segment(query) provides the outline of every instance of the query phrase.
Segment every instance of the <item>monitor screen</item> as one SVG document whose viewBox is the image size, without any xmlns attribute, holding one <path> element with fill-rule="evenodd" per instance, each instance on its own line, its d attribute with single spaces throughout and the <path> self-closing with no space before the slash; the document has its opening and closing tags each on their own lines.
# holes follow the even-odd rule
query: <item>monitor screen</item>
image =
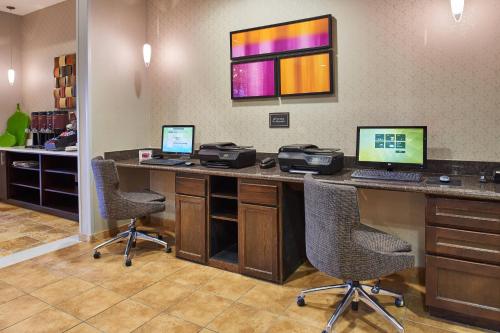
<svg viewBox="0 0 500 333">
<path fill-rule="evenodd" d="M 427 127 L 358 127 L 357 140 L 357 160 L 359 164 L 410 165 L 424 167 L 426 163 L 426 151 L 427 147 L 426 140 Z"/>
<path fill-rule="evenodd" d="M 162 152 L 168 154 L 193 154 L 194 136 L 194 125 L 164 125 L 162 128 Z"/>
</svg>

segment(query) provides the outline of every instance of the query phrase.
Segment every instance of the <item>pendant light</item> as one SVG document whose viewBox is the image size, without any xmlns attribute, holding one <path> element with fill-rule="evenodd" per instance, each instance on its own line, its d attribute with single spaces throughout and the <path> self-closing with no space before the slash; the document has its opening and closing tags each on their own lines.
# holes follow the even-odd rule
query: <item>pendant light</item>
<svg viewBox="0 0 500 333">
<path fill-rule="evenodd" d="M 452 14 L 456 22 L 460 22 L 461 21 L 464 9 L 464 1 L 466 0 L 450 0 Z"/>
<path fill-rule="evenodd" d="M 151 56 L 152 50 L 151 45 L 147 43 L 146 42 L 143 46 L 143 57 L 146 68 L 148 68 L 150 64 L 151 60 Z"/>
<path fill-rule="evenodd" d="M 15 71 L 13 68 L 13 63 L 12 58 L 13 60 L 12 49 L 12 22 L 10 22 L 9 25 L 9 34 L 10 54 L 10 67 L 8 71 L 7 70 L 8 81 L 11 86 L 15 85 L 14 84 L 15 78 Z M 11 12 L 16 8 L 12 6 L 7 6 L 6 8 Z M 10 18 L 10 21 L 12 21 L 12 18 Z"/>
</svg>

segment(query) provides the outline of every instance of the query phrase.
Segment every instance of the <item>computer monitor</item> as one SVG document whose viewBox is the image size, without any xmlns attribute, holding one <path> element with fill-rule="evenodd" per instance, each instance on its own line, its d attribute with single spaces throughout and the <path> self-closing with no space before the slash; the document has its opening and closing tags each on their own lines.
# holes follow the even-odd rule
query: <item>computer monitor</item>
<svg viewBox="0 0 500 333">
<path fill-rule="evenodd" d="M 185 154 L 190 155 L 193 153 L 194 145 L 194 141 L 195 125 L 163 125 L 162 128 L 162 138 L 161 147 L 162 153 L 167 154 Z"/>
<path fill-rule="evenodd" d="M 424 168 L 427 162 L 427 126 L 398 126 L 388 127 L 362 126 L 357 128 L 357 144 L 356 155 L 357 163 L 361 165 L 374 166 L 382 166 L 390 168 L 394 166 L 408 166 Z"/>
</svg>

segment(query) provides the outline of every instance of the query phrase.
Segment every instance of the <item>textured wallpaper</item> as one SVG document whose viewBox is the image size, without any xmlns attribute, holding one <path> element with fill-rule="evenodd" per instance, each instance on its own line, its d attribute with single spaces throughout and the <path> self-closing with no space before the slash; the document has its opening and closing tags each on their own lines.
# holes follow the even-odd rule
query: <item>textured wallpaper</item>
<svg viewBox="0 0 500 333">
<path fill-rule="evenodd" d="M 196 144 L 212 141 L 231 141 L 246 145 L 252 144 L 260 151 L 275 152 L 281 145 L 293 143 L 313 143 L 323 147 L 340 147 L 349 155 L 355 155 L 355 130 L 357 125 L 427 125 L 429 129 L 429 158 L 500 161 L 500 26 L 498 20 L 500 0 L 467 1 L 462 22 L 454 23 L 447 0 L 402 1 L 398 0 L 248 0 L 148 0 L 148 39 L 154 49 L 148 78 L 152 99 L 151 144 L 159 147 L 161 123 L 192 124 L 197 125 Z M 337 20 L 338 37 L 336 61 L 337 93 L 336 97 L 292 98 L 245 102 L 231 102 L 230 95 L 229 31 L 331 13 Z M 290 129 L 268 129 L 268 112 L 290 112 Z"/>
<path fill-rule="evenodd" d="M 63 2 L 29 14 L 22 17 L 22 62 L 23 66 L 22 89 L 22 104 L 25 112 L 49 110 L 54 110 L 53 88 L 56 86 L 53 75 L 54 57 L 76 52 L 76 0 L 68 0 Z"/>
</svg>

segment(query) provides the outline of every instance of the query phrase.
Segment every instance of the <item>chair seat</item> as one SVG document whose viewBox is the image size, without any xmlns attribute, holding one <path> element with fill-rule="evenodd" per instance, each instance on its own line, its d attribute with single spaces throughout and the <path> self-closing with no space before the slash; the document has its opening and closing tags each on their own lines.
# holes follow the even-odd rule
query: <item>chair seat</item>
<svg viewBox="0 0 500 333">
<path fill-rule="evenodd" d="M 138 202 L 164 202 L 166 197 L 158 193 L 150 191 L 144 191 L 142 192 L 123 192 L 121 193 L 123 197 L 124 197 L 128 200 Z"/>
<path fill-rule="evenodd" d="M 371 227 L 361 224 L 353 230 L 352 235 L 353 241 L 363 247 L 374 251 L 383 253 L 400 252 L 411 252 L 411 244 L 403 240 L 379 230 Z"/>
</svg>

